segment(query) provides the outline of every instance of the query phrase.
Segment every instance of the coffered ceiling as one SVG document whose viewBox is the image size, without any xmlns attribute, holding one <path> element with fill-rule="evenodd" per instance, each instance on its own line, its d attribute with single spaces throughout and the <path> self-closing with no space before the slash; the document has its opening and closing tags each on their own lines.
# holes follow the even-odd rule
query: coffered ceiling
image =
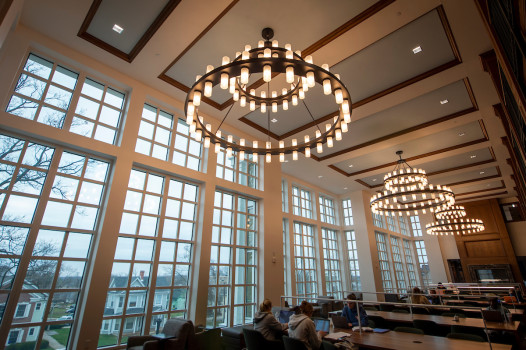
<svg viewBox="0 0 526 350">
<path fill-rule="evenodd" d="M 516 195 L 510 169 L 505 160 L 510 157 L 500 139 L 506 134 L 492 108 L 499 101 L 488 74 L 483 71 L 479 56 L 492 48 L 473 0 L 356 0 L 352 1 L 330 0 L 266 0 L 77 0 L 73 2 L 65 0 L 26 0 L 19 22 L 172 96 L 183 103 L 197 74 L 204 74 L 207 65 L 219 66 L 224 55 L 232 58 L 248 44 L 254 47 L 261 38 L 261 29 L 272 27 L 281 46 L 288 42 L 303 55 L 312 55 L 316 64 L 328 63 L 331 71 L 339 74 L 351 94 L 353 107 L 352 122 L 342 140 L 319 155 L 314 149 L 312 159 L 288 160 L 281 165 L 284 172 L 336 194 L 359 190 L 375 191 L 382 188 L 383 175 L 394 167 L 397 159 L 395 152 L 401 149 L 410 165 L 426 169 L 431 183 L 451 186 L 460 201 Z M 230 111 L 225 123 L 256 139 L 274 141 L 295 138 L 322 126 L 336 111 L 332 96 L 325 96 L 320 88 L 310 89 L 304 106 L 268 115 L 234 105 L 226 91 L 216 88 L 211 98 L 202 105 L 201 112 L 220 121 Z M 283 78 L 278 76 L 268 85 L 261 85 L 257 89 L 281 90 Z M 120 35 L 112 30 L 115 23 L 124 29 Z M 263 132 L 271 117 L 270 133 Z"/>
</svg>

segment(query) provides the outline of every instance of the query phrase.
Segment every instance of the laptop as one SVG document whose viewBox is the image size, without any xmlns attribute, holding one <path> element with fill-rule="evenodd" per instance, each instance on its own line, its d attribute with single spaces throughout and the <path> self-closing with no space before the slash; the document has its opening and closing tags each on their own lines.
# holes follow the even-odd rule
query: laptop
<svg viewBox="0 0 526 350">
<path fill-rule="evenodd" d="M 279 318 L 278 318 L 280 323 L 288 323 L 289 321 L 290 316 L 294 314 L 294 311 L 282 310 L 280 310 L 279 314 Z"/>
<path fill-rule="evenodd" d="M 493 322 L 505 322 L 505 320 L 501 312 L 497 310 L 482 310 L 482 313 L 483 317 L 486 321 Z"/>
<path fill-rule="evenodd" d="M 331 317 L 333 322 L 334 328 L 345 328 L 343 329 L 349 328 L 347 319 L 345 318 L 347 317 L 336 315 L 332 315 Z"/>
<path fill-rule="evenodd" d="M 316 329 L 317 333 L 319 331 L 321 331 L 329 333 L 330 325 L 330 321 L 327 319 L 313 319 Z"/>
</svg>

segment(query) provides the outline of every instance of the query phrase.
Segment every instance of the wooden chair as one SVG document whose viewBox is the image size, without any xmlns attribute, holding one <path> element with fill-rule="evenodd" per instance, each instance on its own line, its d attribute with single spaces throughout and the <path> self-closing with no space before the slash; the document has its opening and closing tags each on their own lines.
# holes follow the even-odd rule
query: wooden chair
<svg viewBox="0 0 526 350">
<path fill-rule="evenodd" d="M 284 343 L 285 350 L 307 350 L 307 348 L 305 344 L 301 341 L 284 335 L 282 338 Z"/>
</svg>

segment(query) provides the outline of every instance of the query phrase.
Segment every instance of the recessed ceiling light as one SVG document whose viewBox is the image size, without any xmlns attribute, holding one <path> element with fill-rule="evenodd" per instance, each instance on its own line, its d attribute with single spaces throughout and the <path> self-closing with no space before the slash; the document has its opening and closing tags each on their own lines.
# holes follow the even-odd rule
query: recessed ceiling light
<svg viewBox="0 0 526 350">
<path fill-rule="evenodd" d="M 274 117 L 271 121 L 271 122 L 276 123 L 278 120 L 275 118 Z"/>
<path fill-rule="evenodd" d="M 353 166 L 353 164 L 349 165 L 348 167 L 352 168 Z"/>
<path fill-rule="evenodd" d="M 121 34 L 123 30 L 124 29 L 120 26 L 116 24 L 115 23 L 112 29 L 119 34 Z"/>
<path fill-rule="evenodd" d="M 416 47 L 412 49 L 412 50 L 414 54 L 416 54 L 422 52 L 422 48 L 419 46 Z"/>
<path fill-rule="evenodd" d="M 470 158 L 472 159 L 478 157 L 475 155 L 471 155 Z"/>
<path fill-rule="evenodd" d="M 349 188 L 345 187 L 344 186 L 344 190 L 347 190 Z"/>
<path fill-rule="evenodd" d="M 378 180 L 375 178 L 371 180 L 374 182 L 376 182 Z"/>
<path fill-rule="evenodd" d="M 481 175 L 485 173 L 486 172 L 482 171 L 480 173 Z"/>
<path fill-rule="evenodd" d="M 441 99 L 440 104 L 442 104 L 443 105 L 448 103 L 449 101 L 446 99 L 442 100 Z"/>
<path fill-rule="evenodd" d="M 321 175 L 319 175 L 318 178 L 323 178 L 323 176 Z"/>
<path fill-rule="evenodd" d="M 457 135 L 459 136 L 463 136 L 466 134 L 463 132 L 461 132 Z"/>
</svg>

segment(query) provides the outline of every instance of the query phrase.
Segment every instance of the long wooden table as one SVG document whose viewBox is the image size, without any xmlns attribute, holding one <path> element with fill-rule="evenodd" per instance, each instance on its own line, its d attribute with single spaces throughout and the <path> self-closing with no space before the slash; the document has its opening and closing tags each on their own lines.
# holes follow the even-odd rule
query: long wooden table
<svg viewBox="0 0 526 350">
<path fill-rule="evenodd" d="M 460 318 L 456 321 L 451 317 L 435 315 L 410 314 L 384 311 L 373 311 L 367 310 L 367 315 L 373 315 L 382 317 L 387 320 L 392 321 L 406 323 L 412 323 L 414 319 L 429 320 L 434 322 L 442 326 L 466 326 L 494 330 L 507 331 L 516 333 L 519 326 L 520 321 L 502 322 L 485 322 L 486 326 L 485 328 L 484 322 L 481 318 Z"/>
<path fill-rule="evenodd" d="M 361 348 L 395 350 L 401 349 L 408 350 L 473 350 L 490 349 L 489 343 L 484 343 L 466 340 L 450 339 L 449 338 L 390 331 L 385 333 L 361 332 L 353 332 L 348 329 L 336 329 L 337 332 L 345 332 L 349 334 L 348 339 Z M 510 350 L 513 345 L 491 343 L 493 350 Z"/>
</svg>

